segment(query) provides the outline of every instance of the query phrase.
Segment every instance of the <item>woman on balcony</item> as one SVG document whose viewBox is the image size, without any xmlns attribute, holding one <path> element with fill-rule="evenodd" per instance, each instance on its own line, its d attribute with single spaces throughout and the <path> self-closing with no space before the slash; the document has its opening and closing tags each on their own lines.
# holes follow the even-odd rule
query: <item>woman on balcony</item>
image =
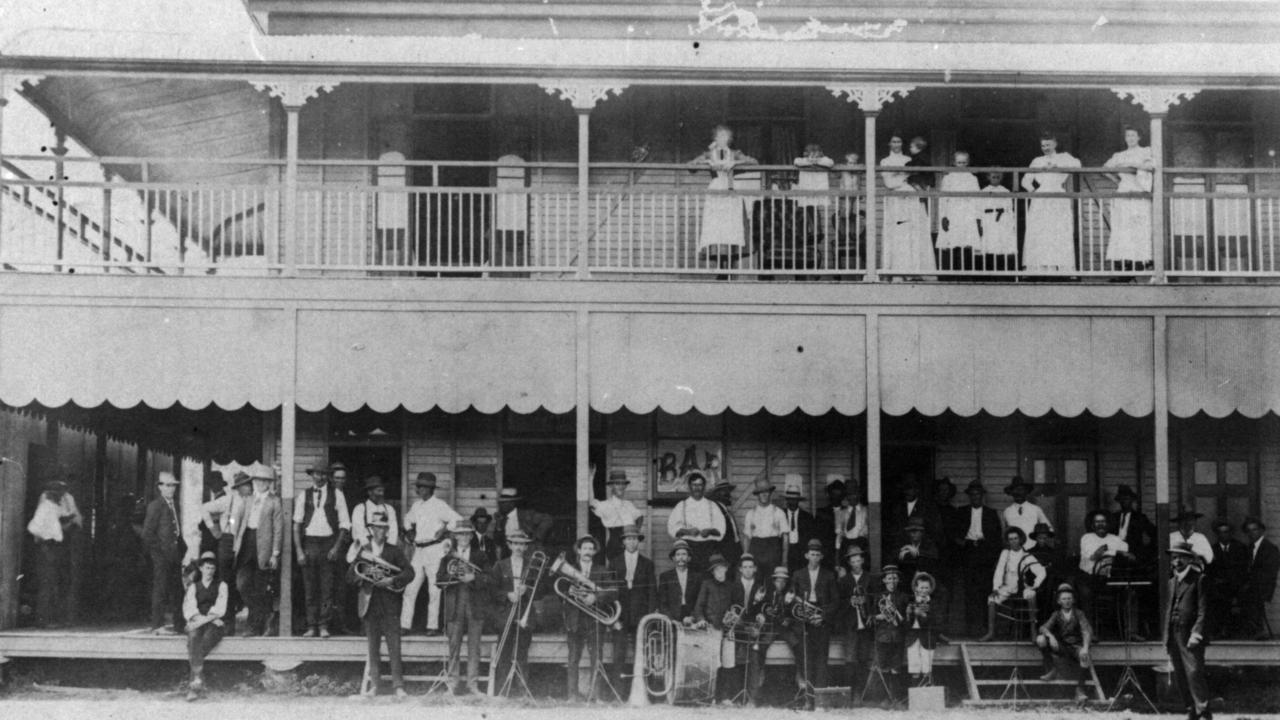
<svg viewBox="0 0 1280 720">
<path fill-rule="evenodd" d="M 1154 159 L 1150 148 L 1139 146 L 1141 135 L 1135 127 L 1125 127 L 1123 133 L 1126 149 L 1116 153 L 1105 163 L 1106 167 L 1125 171 L 1108 177 L 1118 182 L 1117 193 L 1128 196 L 1115 198 L 1111 209 L 1110 236 L 1104 258 L 1113 264 L 1113 270 L 1141 270 L 1152 260 L 1151 231 L 1151 201 L 1149 197 L 1153 184 Z"/>
<path fill-rule="evenodd" d="M 1073 236 L 1072 200 L 1061 198 L 1031 200 L 1028 208 L 1023 258 L 1024 268 L 1030 272 L 1049 272 L 1076 269 Z M 1028 173 L 1023 176 L 1021 184 L 1023 190 L 1034 193 L 1062 193 L 1068 191 L 1064 187 L 1071 174 L 1052 171 L 1057 168 L 1081 168 L 1081 162 L 1069 153 L 1058 151 L 1058 140 L 1054 134 L 1046 132 L 1041 135 L 1040 145 L 1042 154 L 1029 164 L 1032 169 L 1042 171 Z"/>
<path fill-rule="evenodd" d="M 708 167 L 714 176 L 707 189 L 713 193 L 706 196 L 703 207 L 698 245 L 698 255 L 716 263 L 715 267 L 726 268 L 745 253 L 746 215 L 742 201 L 723 192 L 734 189 L 733 176 L 734 168 L 741 165 L 755 164 L 756 160 L 731 147 L 733 131 L 725 125 L 717 125 L 713 132 L 713 141 L 706 151 L 690 162 L 691 166 Z"/>
<path fill-rule="evenodd" d="M 920 174 L 885 172 L 882 177 L 888 192 L 885 201 L 883 267 L 886 273 L 899 276 L 917 276 L 935 271 L 935 261 L 928 214 L 919 197 L 906 194 L 925 189 L 919 184 Z M 923 162 L 922 152 L 927 144 L 922 138 L 912 138 L 911 155 L 903 154 L 903 141 L 900 133 L 890 137 L 889 155 L 880 161 L 881 166 L 906 167 L 918 156 L 917 166 Z"/>
</svg>

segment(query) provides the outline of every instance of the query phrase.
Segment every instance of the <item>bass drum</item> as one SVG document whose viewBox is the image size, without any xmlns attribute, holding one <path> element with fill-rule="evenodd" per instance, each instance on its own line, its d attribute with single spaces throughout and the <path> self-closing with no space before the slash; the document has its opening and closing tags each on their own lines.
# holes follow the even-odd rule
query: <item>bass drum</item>
<svg viewBox="0 0 1280 720">
<path fill-rule="evenodd" d="M 675 704 L 691 703 L 696 704 L 714 703 L 716 695 L 716 675 L 721 666 L 722 652 L 722 632 L 713 628 L 694 630 L 677 625 L 676 631 L 675 668 L 675 688 L 671 702 Z"/>
</svg>

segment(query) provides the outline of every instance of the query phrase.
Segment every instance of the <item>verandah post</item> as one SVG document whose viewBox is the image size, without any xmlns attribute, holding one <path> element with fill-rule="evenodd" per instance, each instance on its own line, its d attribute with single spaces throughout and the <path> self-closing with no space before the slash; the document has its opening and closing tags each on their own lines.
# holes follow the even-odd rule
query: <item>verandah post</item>
<svg viewBox="0 0 1280 720">
<path fill-rule="evenodd" d="M 883 564 L 881 536 L 882 526 L 881 447 L 881 410 L 878 339 L 879 315 L 870 312 L 865 318 L 866 418 L 866 490 L 870 560 L 878 565 Z"/>
</svg>

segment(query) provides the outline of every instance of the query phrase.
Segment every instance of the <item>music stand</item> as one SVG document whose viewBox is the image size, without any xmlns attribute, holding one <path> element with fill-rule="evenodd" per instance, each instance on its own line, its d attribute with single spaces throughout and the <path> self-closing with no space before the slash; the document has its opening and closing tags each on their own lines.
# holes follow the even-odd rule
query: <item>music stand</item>
<svg viewBox="0 0 1280 720">
<path fill-rule="evenodd" d="M 603 628 L 602 623 L 593 621 L 594 645 L 595 653 L 588 652 L 589 656 L 593 656 L 591 673 L 588 682 L 590 688 L 587 695 L 587 702 L 597 701 L 597 678 L 601 679 L 613 696 L 615 702 L 622 702 L 622 698 L 609 678 L 604 662 L 603 641 L 601 635 Z"/>
<path fill-rule="evenodd" d="M 1113 709 L 1127 687 L 1132 687 L 1154 714 L 1159 712 L 1157 706 L 1142 688 L 1133 666 L 1131 639 L 1133 627 L 1130 623 L 1123 631 L 1121 640 L 1124 646 L 1125 663 L 1115 691 L 1106 709 L 1109 713 Z M 1131 610 L 1133 600 L 1132 595 L 1134 586 L 1151 586 L 1151 581 L 1135 580 L 1129 577 L 1113 577 L 1106 584 L 1120 588 L 1126 612 L 1126 619 L 1129 623 L 1133 622 Z"/>
<path fill-rule="evenodd" d="M 885 697 L 892 707 L 899 706 L 902 701 L 894 696 L 893 692 L 883 670 L 880 665 L 878 660 L 873 651 L 872 664 L 862 692 L 859 697 L 859 704 L 865 703 L 868 695 L 878 679 L 879 685 L 884 691 Z"/>
<path fill-rule="evenodd" d="M 760 651 L 760 647 L 751 647 L 755 645 L 761 645 L 761 637 L 767 634 L 763 624 L 755 637 L 741 636 L 738 629 L 731 633 L 729 638 L 734 644 L 735 660 L 738 645 L 746 645 L 746 660 L 743 664 L 741 689 L 728 701 L 735 704 L 742 700 L 744 704 L 750 703 L 752 699 L 750 690 L 751 668 L 754 654 Z"/>
<path fill-rule="evenodd" d="M 514 625 L 515 636 L 510 657 L 510 666 L 496 694 L 505 697 L 509 697 L 514 684 L 513 681 L 517 679 L 526 697 L 532 699 L 533 695 L 527 681 L 527 677 L 518 660 L 521 635 L 525 630 L 518 622 Z M 493 662 L 501 662 L 501 657 L 495 657 Z"/>
</svg>

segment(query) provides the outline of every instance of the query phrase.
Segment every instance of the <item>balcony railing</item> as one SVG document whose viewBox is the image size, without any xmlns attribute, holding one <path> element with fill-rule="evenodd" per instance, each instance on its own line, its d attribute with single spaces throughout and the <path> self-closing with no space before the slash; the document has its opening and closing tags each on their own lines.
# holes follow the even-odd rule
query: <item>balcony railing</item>
<svg viewBox="0 0 1280 720">
<path fill-rule="evenodd" d="M 204 161 L 124 158 L 83 159 L 112 170 L 109 181 L 84 180 L 83 175 L 24 171 L 37 163 L 73 163 L 42 157 L 9 157 L 0 184 L 0 264 L 9 269 L 40 271 L 336 275 L 359 274 L 609 275 L 679 277 L 845 279 L 893 279 L 1112 279 L 1225 277 L 1280 278 L 1280 173 L 1272 169 L 1164 168 L 1160 193 L 1117 193 L 1109 168 L 1059 169 L 1070 177 L 1060 192 L 1023 192 L 1021 168 L 910 168 L 936 180 L 950 173 L 1005 173 L 1002 191 L 890 190 L 883 179 L 903 168 L 876 167 L 874 192 L 867 192 L 865 166 L 839 166 L 829 175 L 831 190 L 792 190 L 797 169 L 756 165 L 740 174 L 735 190 L 707 190 L 708 175 L 683 165 L 593 164 L 588 187 L 580 188 L 573 163 L 521 163 L 320 161 L 299 163 L 298 183 L 290 187 L 280 161 Z M 902 264 L 903 224 L 915 225 L 915 264 Z M 1034 260 L 1047 237 L 1057 243 L 1057 261 Z M 169 181 L 203 167 L 202 181 Z M 1143 244 L 1140 229 L 1156 227 L 1161 244 L 1153 249 L 1150 229 Z"/>
</svg>

